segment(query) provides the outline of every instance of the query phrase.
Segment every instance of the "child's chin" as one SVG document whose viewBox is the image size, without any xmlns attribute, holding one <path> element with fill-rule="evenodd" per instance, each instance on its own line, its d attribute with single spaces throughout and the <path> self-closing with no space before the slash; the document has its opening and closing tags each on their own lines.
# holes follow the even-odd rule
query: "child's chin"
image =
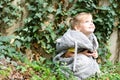
<svg viewBox="0 0 120 80">
<path fill-rule="evenodd" d="M 90 30 L 91 33 L 95 32 L 93 31 L 95 30 Z"/>
<path fill-rule="evenodd" d="M 92 34 L 94 32 L 92 31 L 87 34 Z"/>
<path fill-rule="evenodd" d="M 90 32 L 89 30 L 89 33 L 93 33 L 94 31 L 95 30 L 91 30 Z"/>
</svg>

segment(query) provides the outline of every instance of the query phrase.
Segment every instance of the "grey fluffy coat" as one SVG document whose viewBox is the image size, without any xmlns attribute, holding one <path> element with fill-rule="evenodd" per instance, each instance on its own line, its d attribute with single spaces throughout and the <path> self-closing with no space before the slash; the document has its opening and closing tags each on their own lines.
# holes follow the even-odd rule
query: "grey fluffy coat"
<svg viewBox="0 0 120 80">
<path fill-rule="evenodd" d="M 98 43 L 96 37 L 93 33 L 88 37 L 81 32 L 69 29 L 67 31 L 61 38 L 57 39 L 56 47 L 57 55 L 54 57 L 53 62 L 58 63 L 56 62 L 60 62 L 62 67 L 65 67 L 61 70 L 68 78 L 70 75 L 70 73 L 66 71 L 66 69 L 64 68 L 70 69 L 77 78 L 77 80 L 82 80 L 87 78 L 93 75 L 97 72 L 100 72 L 99 67 L 96 61 L 97 60 L 92 57 L 89 57 L 83 54 L 79 54 L 81 53 L 78 54 L 78 51 L 80 51 L 82 49 L 86 49 L 90 51 L 92 51 L 97 50 L 98 46 Z M 61 56 L 70 48 L 75 48 L 75 56 L 73 57 L 71 57 L 67 58 Z"/>
</svg>

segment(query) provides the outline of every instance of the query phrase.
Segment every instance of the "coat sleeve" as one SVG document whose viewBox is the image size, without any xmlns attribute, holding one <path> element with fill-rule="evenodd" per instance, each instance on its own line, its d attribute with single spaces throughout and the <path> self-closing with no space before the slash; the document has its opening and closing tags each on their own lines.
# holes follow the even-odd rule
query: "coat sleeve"
<svg viewBox="0 0 120 80">
<path fill-rule="evenodd" d="M 64 50 L 67 50 L 69 48 L 65 45 L 66 43 L 61 39 L 63 38 L 59 38 L 58 40 L 57 38 L 56 45 L 56 52 L 58 53 Z"/>
<path fill-rule="evenodd" d="M 58 38 L 56 41 L 56 52 L 60 52 L 66 50 L 67 50 L 72 47 L 74 47 L 74 42 L 73 42 L 69 39 L 65 37 L 60 37 L 62 38 Z"/>
</svg>

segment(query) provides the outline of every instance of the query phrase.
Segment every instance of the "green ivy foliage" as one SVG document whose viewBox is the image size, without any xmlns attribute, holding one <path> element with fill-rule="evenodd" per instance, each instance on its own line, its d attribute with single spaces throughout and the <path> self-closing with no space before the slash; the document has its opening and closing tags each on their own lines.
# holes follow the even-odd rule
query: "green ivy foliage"
<svg viewBox="0 0 120 80">
<path fill-rule="evenodd" d="M 120 18 L 118 17 L 120 14 L 120 8 L 119 10 L 120 5 L 120 1 L 116 0 L 109 0 L 109 2 L 108 6 L 104 5 L 104 3 L 101 7 L 99 3 L 100 0 L 25 0 L 25 5 L 29 13 L 26 19 L 24 19 L 25 25 L 15 32 L 19 35 L 20 38 L 19 38 L 25 46 L 30 48 L 32 43 L 34 43 L 34 42 L 39 44 L 41 48 L 43 48 L 47 53 L 51 54 L 51 55 L 55 53 L 55 40 L 59 37 L 63 35 L 63 34 L 70 26 L 68 23 L 69 19 L 73 16 L 80 12 L 90 12 L 93 14 L 94 22 L 96 26 L 96 30 L 95 33 L 98 39 L 100 46 L 99 50 L 99 54 L 106 58 L 111 55 L 107 55 L 107 53 L 109 53 L 108 45 L 109 46 L 107 41 L 108 41 L 112 32 L 114 28 L 118 28 L 120 27 L 120 23 L 118 22 L 117 26 L 116 24 L 115 26 L 116 18 L 119 22 L 120 20 Z M 1 1 L 0 2 L 0 9 L 2 12 L 1 14 L 0 12 L 0 17 L 2 18 L 1 22 L 3 22 L 7 24 L 21 15 L 17 11 L 23 10 L 16 7 L 11 4 L 10 3 L 14 0 L 3 0 Z M 5 16 L 6 15 L 8 16 Z M 106 56 L 103 56 L 104 55 Z"/>
<path fill-rule="evenodd" d="M 0 36 L 0 79 L 3 80 L 19 79 L 19 76 L 14 78 L 13 76 L 16 74 L 14 74 L 15 72 L 13 71 L 19 71 L 18 75 L 19 74 L 22 73 L 22 79 L 25 80 L 23 79 L 34 80 L 60 80 L 58 79 L 67 80 L 69 79 L 66 79 L 65 75 L 60 71 L 60 67 L 58 66 L 53 66 L 55 65 L 51 62 L 52 61 L 42 57 L 40 57 L 38 61 L 34 60 L 33 61 L 29 60 L 27 56 L 24 55 L 26 54 L 22 54 L 20 50 L 19 50 L 21 46 L 21 42 L 19 41 L 17 36 Z M 74 76 L 69 77 L 71 78 Z"/>
<path fill-rule="evenodd" d="M 14 61 L 21 60 L 22 62 L 23 58 L 23 55 L 18 48 L 20 48 L 21 45 L 20 40 L 19 42 L 15 36 L 0 36 L 0 58 L 4 56 L 5 57 L 12 58 L 12 60 L 16 60 Z"/>
<path fill-rule="evenodd" d="M 21 16 L 21 8 L 20 8 L 16 5 L 11 3 L 15 0 L 0 0 L 0 25 L 1 23 L 4 27 L 2 28 L 7 28 L 11 26 L 13 26 L 11 25 L 15 23 L 13 22 L 16 22 Z"/>
</svg>

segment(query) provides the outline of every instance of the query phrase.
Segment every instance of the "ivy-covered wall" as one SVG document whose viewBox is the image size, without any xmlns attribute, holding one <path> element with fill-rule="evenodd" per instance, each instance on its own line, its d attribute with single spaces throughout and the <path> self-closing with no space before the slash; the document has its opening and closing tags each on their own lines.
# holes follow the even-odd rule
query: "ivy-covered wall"
<svg viewBox="0 0 120 80">
<path fill-rule="evenodd" d="M 0 29 L 1 35 L 3 35 L 2 33 L 6 34 L 10 34 L 14 32 L 15 35 L 19 36 L 19 40 L 24 47 L 32 49 L 34 47 L 31 45 L 36 44 L 41 48 L 47 53 L 52 55 L 55 54 L 55 40 L 59 37 L 69 28 L 69 24 L 68 23 L 71 17 L 77 14 L 77 13 L 85 11 L 86 12 L 90 12 L 93 14 L 94 22 L 96 26 L 96 30 L 95 33 L 98 39 L 100 45 L 99 50 L 99 55 L 103 57 L 102 60 L 108 58 L 110 53 L 108 47 L 108 41 L 113 30 L 113 28 L 119 28 L 120 26 L 120 22 L 119 24 L 120 18 L 117 16 L 120 16 L 120 8 L 119 10 L 120 5 L 120 1 L 118 0 L 73 0 L 1 0 L 0 3 L 0 12 L 1 10 L 0 16 L 1 20 L 0 21 L 1 26 Z"/>
</svg>

